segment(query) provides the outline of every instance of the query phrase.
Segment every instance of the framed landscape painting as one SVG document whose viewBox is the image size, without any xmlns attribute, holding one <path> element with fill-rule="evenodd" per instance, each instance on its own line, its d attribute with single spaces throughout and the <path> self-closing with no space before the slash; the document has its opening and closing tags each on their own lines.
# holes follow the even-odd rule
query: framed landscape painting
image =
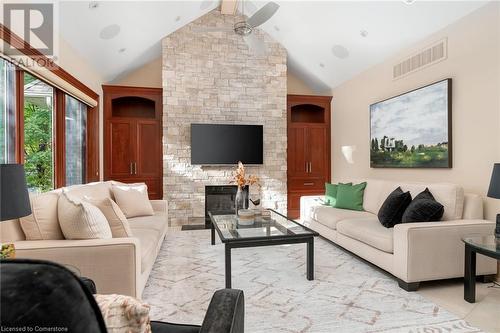
<svg viewBox="0 0 500 333">
<path fill-rule="evenodd" d="M 370 105 L 370 137 L 371 141 L 370 152 L 370 166 L 374 168 L 452 168 L 451 116 L 451 79 L 446 79 L 388 99 Z"/>
</svg>

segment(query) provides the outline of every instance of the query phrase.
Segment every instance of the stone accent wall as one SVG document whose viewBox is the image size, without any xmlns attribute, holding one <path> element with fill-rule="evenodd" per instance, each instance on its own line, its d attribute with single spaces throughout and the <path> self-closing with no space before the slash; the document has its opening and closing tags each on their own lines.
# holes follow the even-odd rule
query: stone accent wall
<svg viewBox="0 0 500 333">
<path fill-rule="evenodd" d="M 251 196 L 260 196 L 263 207 L 272 207 L 286 213 L 287 181 L 286 177 L 287 161 L 286 157 L 287 135 L 286 112 L 287 77 L 286 50 L 265 33 L 255 30 L 256 35 L 265 41 L 268 52 L 264 55 L 258 56 L 250 52 L 242 37 L 232 32 L 202 32 L 204 27 L 218 27 L 230 30 L 238 17 L 220 14 L 216 9 L 164 38 L 162 42 L 162 75 L 164 100 L 163 125 L 164 196 L 169 202 L 170 225 L 188 224 L 188 217 L 204 217 L 204 185 L 227 185 L 236 166 L 194 166 L 190 164 L 190 123 L 259 124 L 264 127 L 264 165 L 247 167 L 247 173 L 259 175 L 262 188 L 251 187 Z"/>
</svg>

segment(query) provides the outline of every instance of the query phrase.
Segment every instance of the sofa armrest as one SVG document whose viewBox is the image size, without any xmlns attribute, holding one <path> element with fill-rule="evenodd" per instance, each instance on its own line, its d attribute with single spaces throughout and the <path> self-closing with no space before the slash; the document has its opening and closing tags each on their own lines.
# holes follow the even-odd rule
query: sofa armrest
<svg viewBox="0 0 500 333">
<path fill-rule="evenodd" d="M 244 296 L 243 291 L 235 289 L 223 289 L 215 292 L 210 303 L 199 333 L 244 333 Z"/>
<path fill-rule="evenodd" d="M 464 245 L 462 241 L 462 237 L 473 234 L 482 235 L 492 235 L 495 224 L 485 220 L 458 220 L 450 221 L 397 224 L 394 228 L 394 275 L 406 282 L 414 282 L 459 277 L 463 277 L 464 271 Z M 482 256 L 478 256 L 477 265 L 478 274 L 496 274 L 496 261 Z"/>
<path fill-rule="evenodd" d="M 300 199 L 300 219 L 302 222 L 306 222 L 311 220 L 314 212 L 314 208 L 321 205 L 320 200 L 324 199 L 324 195 L 313 195 L 311 196 L 301 196 Z"/>
<path fill-rule="evenodd" d="M 155 212 L 160 212 L 168 214 L 168 204 L 167 200 L 150 200 L 150 202 Z"/>
<path fill-rule="evenodd" d="M 141 269 L 140 242 L 135 238 L 114 238 L 110 239 L 68 240 L 27 240 L 14 242 L 17 258 L 44 259 L 71 267 L 75 267 L 81 276 L 92 279 L 96 284 L 98 293 L 105 294 L 113 293 L 141 297 L 138 292 Z"/>
</svg>

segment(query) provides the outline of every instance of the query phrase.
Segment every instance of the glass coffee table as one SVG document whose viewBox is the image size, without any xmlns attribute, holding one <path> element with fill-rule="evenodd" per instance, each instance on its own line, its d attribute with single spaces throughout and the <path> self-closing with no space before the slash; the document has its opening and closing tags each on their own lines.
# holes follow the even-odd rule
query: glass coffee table
<svg viewBox="0 0 500 333">
<path fill-rule="evenodd" d="M 273 210 L 269 210 L 271 216 L 265 217 L 256 217 L 254 223 L 250 225 L 243 225 L 239 223 L 236 215 L 212 212 L 208 213 L 211 220 L 211 244 L 215 245 L 215 232 L 216 230 L 222 242 L 225 246 L 225 288 L 231 288 L 231 250 L 235 248 L 256 247 L 288 244 L 307 243 L 307 252 L 306 275 L 308 280 L 314 280 L 314 237 L 320 234 Z"/>
<path fill-rule="evenodd" d="M 493 235 L 484 236 L 475 235 L 467 236 L 462 239 L 465 244 L 464 286 L 464 299 L 470 303 L 475 303 L 476 264 L 476 253 L 478 253 L 495 259 L 500 260 L 500 240 Z"/>
</svg>

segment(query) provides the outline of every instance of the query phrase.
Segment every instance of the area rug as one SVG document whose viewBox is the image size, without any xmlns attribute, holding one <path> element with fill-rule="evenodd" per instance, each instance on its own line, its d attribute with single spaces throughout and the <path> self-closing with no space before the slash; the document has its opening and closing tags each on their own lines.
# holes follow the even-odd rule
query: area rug
<svg viewBox="0 0 500 333">
<path fill-rule="evenodd" d="M 238 249 L 232 249 L 232 286 L 245 292 L 245 332 L 251 333 L 264 332 L 268 333 L 281 332 L 297 333 L 302 332 L 324 333 L 339 332 L 406 332 L 410 333 L 467 332 L 481 332 L 479 330 L 416 293 L 409 293 L 399 288 L 396 281 L 385 273 L 320 238 L 315 239 L 315 281 L 308 281 L 305 276 L 305 244 Z M 209 302 L 215 290 L 224 288 L 224 247 L 219 241 L 215 246 L 210 245 L 210 231 L 178 231 L 169 233 L 163 245 L 143 294 L 143 299 L 151 305 L 151 318 L 178 323 L 201 324 Z"/>
</svg>

